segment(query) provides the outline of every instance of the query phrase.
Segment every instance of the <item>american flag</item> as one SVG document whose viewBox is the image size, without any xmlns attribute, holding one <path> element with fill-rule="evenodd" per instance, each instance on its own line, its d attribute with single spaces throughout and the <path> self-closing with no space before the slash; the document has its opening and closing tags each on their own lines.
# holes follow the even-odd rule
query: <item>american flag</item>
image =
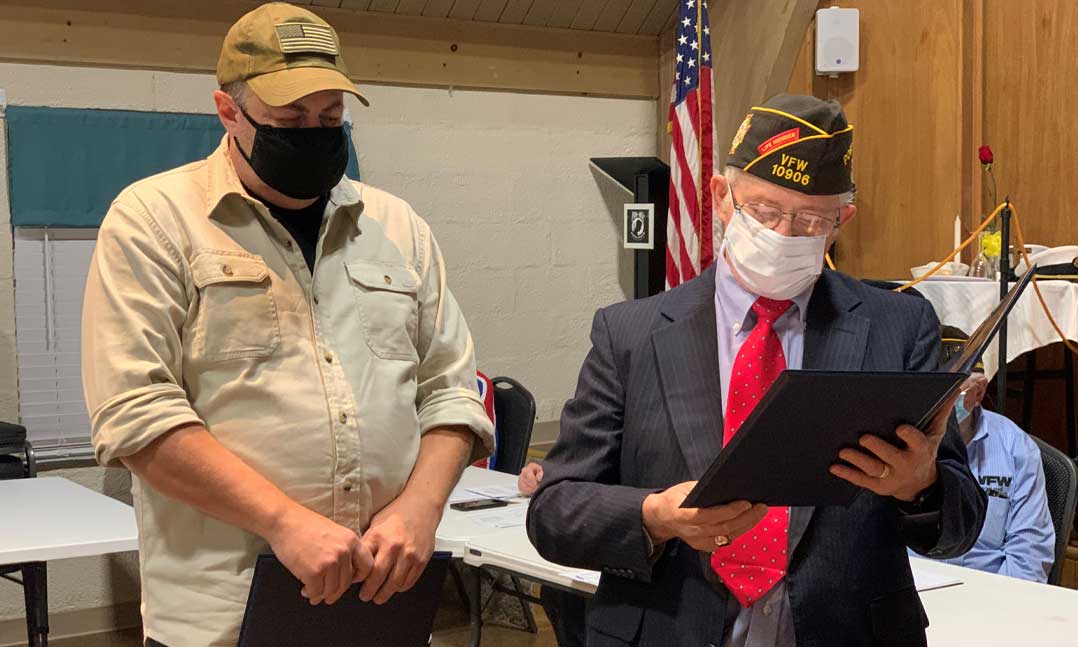
<svg viewBox="0 0 1078 647">
<path fill-rule="evenodd" d="M 672 138 L 671 175 L 667 237 L 666 283 L 668 289 L 693 278 L 714 261 L 715 252 L 712 231 L 712 202 L 709 184 L 715 169 L 715 138 L 713 116 L 714 99 L 708 4 L 706 0 L 680 0 L 675 77 L 669 112 L 669 125 Z"/>
<path fill-rule="evenodd" d="M 334 33 L 330 27 L 309 23 L 282 23 L 275 26 L 282 52 L 287 54 L 300 53 L 317 53 L 337 56 L 339 51 Z"/>
</svg>

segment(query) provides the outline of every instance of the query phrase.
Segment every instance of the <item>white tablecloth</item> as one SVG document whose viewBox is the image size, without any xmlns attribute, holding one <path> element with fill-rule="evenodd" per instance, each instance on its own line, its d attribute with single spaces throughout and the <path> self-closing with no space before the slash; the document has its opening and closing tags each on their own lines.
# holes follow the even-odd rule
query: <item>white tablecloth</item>
<svg viewBox="0 0 1078 647">
<path fill-rule="evenodd" d="M 999 282 L 947 280 L 925 280 L 915 287 L 933 304 L 942 324 L 958 327 L 969 334 L 984 320 L 999 301 Z M 1059 337 L 1043 311 L 1032 286 L 1028 286 L 1008 318 L 1007 362 L 1011 361 L 1024 353 L 1059 341 Z M 1070 340 L 1078 341 L 1078 284 L 1059 280 L 1040 280 L 1039 286 L 1047 304 L 1057 322 Z M 998 369 L 998 340 L 993 342 L 983 358 L 986 375 L 991 379 Z"/>
</svg>

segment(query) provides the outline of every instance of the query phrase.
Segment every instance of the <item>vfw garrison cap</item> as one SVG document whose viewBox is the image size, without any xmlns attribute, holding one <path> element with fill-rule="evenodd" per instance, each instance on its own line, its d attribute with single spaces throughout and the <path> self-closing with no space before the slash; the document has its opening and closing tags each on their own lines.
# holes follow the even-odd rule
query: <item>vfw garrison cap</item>
<svg viewBox="0 0 1078 647">
<path fill-rule="evenodd" d="M 959 328 L 947 325 L 943 325 L 940 330 L 941 332 L 941 341 L 940 366 L 942 367 L 954 357 L 962 353 L 965 349 L 969 338 L 967 334 Z M 982 361 L 978 360 L 974 366 L 972 371 L 984 373 L 984 366 Z"/>
<path fill-rule="evenodd" d="M 833 100 L 825 101 L 811 96 L 780 94 L 761 105 L 752 107 L 733 139 L 726 163 L 774 184 L 810 195 L 837 195 L 853 190 L 854 184 L 852 180 L 853 126 L 848 124 L 840 104 Z"/>
</svg>

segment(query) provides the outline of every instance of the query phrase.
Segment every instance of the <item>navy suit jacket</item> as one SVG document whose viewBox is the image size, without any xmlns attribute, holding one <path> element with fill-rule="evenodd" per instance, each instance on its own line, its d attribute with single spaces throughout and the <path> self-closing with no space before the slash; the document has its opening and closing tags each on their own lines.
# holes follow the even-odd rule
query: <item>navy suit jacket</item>
<svg viewBox="0 0 1078 647">
<path fill-rule="evenodd" d="M 602 571 L 603 575 L 588 616 L 588 645 L 695 646 L 721 645 L 727 631 L 725 611 L 730 596 L 709 568 L 707 555 L 676 539 L 666 543 L 658 559 L 651 559 L 641 516 L 643 498 L 683 481 L 699 479 L 721 449 L 723 427 L 714 299 L 715 273 L 713 268 L 696 279 L 661 295 L 607 307 L 596 314 L 591 335 L 592 347 L 583 364 L 575 396 L 563 410 L 560 437 L 544 463 L 544 478 L 531 503 L 527 522 L 530 539 L 544 558 L 566 565 Z M 953 419 L 938 453 L 939 488 L 932 504 L 914 514 L 900 513 L 895 500 L 863 491 L 849 507 L 817 507 L 799 544 L 790 557 L 786 583 L 799 647 L 924 646 L 928 621 L 913 582 L 906 547 L 936 558 L 964 554 L 978 537 L 985 513 L 985 497 L 968 469 L 965 451 Z M 927 300 L 878 289 L 836 272 L 825 272 L 817 283 L 808 305 L 803 365 L 805 369 L 911 371 L 937 369 L 939 321 Z"/>
</svg>

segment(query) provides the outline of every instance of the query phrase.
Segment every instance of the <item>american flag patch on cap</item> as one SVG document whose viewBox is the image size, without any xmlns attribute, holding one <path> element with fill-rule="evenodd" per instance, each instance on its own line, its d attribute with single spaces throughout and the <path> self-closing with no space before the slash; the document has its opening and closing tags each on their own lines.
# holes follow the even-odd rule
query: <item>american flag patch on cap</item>
<svg viewBox="0 0 1078 647">
<path fill-rule="evenodd" d="M 275 26 L 282 52 L 287 54 L 304 53 L 316 53 L 337 56 L 339 52 L 333 30 L 326 26 L 308 23 L 293 23 L 282 23 Z"/>
</svg>

